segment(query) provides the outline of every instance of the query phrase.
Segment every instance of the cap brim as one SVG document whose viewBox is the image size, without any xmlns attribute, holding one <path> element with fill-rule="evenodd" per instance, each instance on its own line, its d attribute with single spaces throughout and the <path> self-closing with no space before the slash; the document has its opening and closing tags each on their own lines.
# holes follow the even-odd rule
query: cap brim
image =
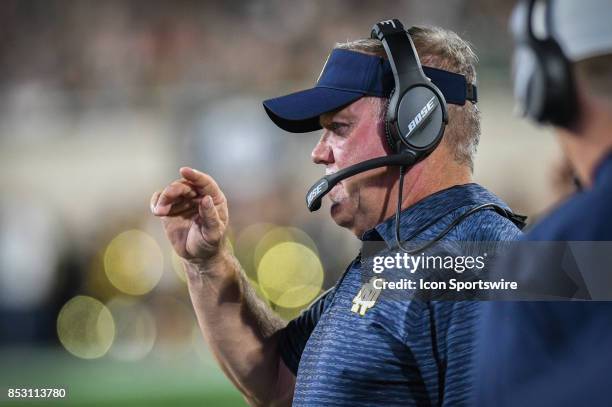
<svg viewBox="0 0 612 407">
<path fill-rule="evenodd" d="M 362 97 L 363 93 L 338 89 L 321 87 L 314 88 L 267 100 L 263 102 L 264 107 L 271 120 L 279 127 L 289 132 L 297 133 L 301 133 L 313 131 L 320 129 L 319 115 L 335 110 L 351 103 Z"/>
</svg>

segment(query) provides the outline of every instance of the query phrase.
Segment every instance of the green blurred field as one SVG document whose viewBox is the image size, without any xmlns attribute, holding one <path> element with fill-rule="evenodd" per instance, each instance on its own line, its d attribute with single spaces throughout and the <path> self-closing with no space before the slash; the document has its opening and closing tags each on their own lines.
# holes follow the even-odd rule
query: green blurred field
<svg viewBox="0 0 612 407">
<path fill-rule="evenodd" d="M 0 398 L 0 405 L 31 406 L 187 406 L 242 406 L 246 405 L 239 393 L 223 375 L 210 356 L 202 356 L 194 353 L 184 354 L 174 357 L 171 352 L 164 352 L 163 356 L 153 353 L 144 360 L 136 362 L 127 362 L 117 361 L 107 357 L 95 360 L 84 360 L 76 358 L 60 348 L 51 349 L 0 349 L 0 387 L 2 391 Z M 7 399 L 7 391 L 9 387 L 18 388 L 66 388 L 67 396 L 64 400 L 42 399 Z"/>
</svg>

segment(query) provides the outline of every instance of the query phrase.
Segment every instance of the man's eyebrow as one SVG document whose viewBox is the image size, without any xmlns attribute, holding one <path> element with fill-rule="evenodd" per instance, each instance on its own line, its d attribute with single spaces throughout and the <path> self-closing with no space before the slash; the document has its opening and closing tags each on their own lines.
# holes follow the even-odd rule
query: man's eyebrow
<svg viewBox="0 0 612 407">
<path fill-rule="evenodd" d="M 326 127 L 330 126 L 333 122 L 350 122 L 350 118 L 348 115 L 344 115 L 340 113 L 336 112 L 337 113 L 329 113 L 321 115 L 319 120 L 320 124 L 322 127 Z"/>
<path fill-rule="evenodd" d="M 329 127 L 333 122 L 337 115 L 335 114 L 328 113 L 320 116 L 320 125 L 325 128 Z"/>
</svg>

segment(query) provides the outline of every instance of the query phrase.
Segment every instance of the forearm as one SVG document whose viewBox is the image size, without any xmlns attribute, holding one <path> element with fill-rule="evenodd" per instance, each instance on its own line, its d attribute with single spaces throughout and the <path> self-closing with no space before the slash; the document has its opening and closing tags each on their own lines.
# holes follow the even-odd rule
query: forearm
<svg viewBox="0 0 612 407">
<path fill-rule="evenodd" d="M 265 405 L 290 403 L 295 378 L 284 367 L 279 355 L 277 343 L 278 331 L 286 324 L 277 316 L 256 296 L 238 262 L 230 253 L 224 253 L 203 265 L 194 265 L 186 262 L 189 291 L 202 333 L 210 348 L 226 374 L 252 405 Z"/>
</svg>

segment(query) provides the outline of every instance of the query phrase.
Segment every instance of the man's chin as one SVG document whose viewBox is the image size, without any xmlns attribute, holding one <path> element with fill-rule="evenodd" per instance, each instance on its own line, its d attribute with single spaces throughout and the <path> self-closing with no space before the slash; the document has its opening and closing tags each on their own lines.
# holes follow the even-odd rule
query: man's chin
<svg viewBox="0 0 612 407">
<path fill-rule="evenodd" d="M 351 217 L 347 214 L 343 204 L 336 202 L 332 202 L 332 205 L 330 209 L 330 214 L 333 220 L 340 226 L 349 228 L 352 223 Z"/>
</svg>

